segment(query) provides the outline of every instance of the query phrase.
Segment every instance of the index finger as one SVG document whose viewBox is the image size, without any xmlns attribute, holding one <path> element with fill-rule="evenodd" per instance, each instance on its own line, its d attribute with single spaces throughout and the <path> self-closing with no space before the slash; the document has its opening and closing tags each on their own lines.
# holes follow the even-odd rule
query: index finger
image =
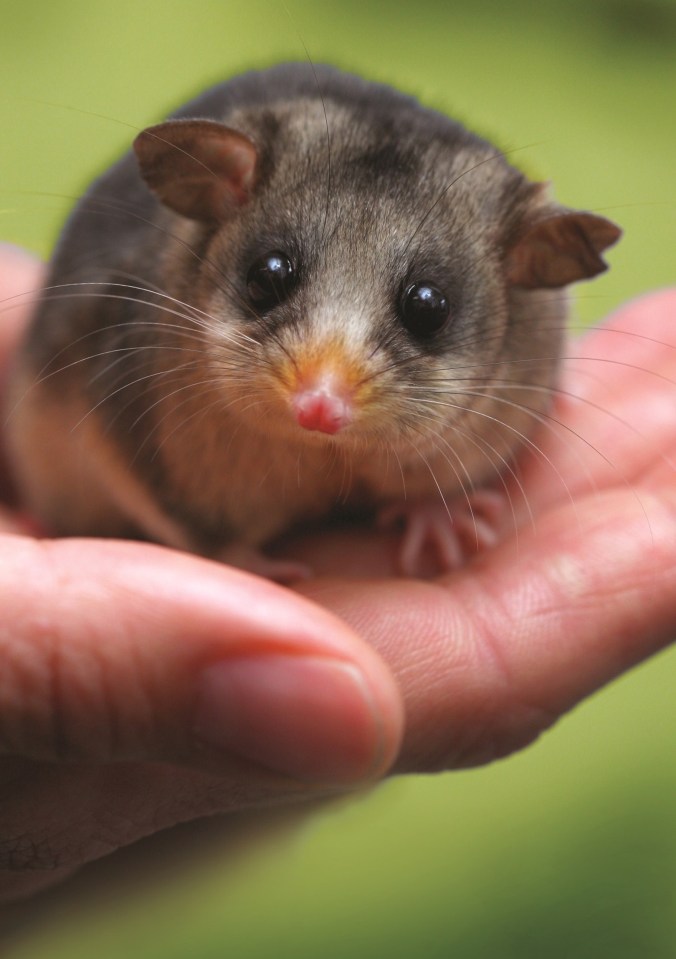
<svg viewBox="0 0 676 959">
<path fill-rule="evenodd" d="M 4 376 L 6 365 L 13 353 L 25 329 L 35 301 L 35 295 L 41 285 L 44 274 L 44 266 L 37 258 L 25 251 L 10 245 L 0 244 L 0 377 Z"/>
<path fill-rule="evenodd" d="M 29 321 L 31 311 L 44 276 L 44 265 L 34 256 L 16 247 L 2 244 L 0 248 L 0 423 L 2 427 L 0 434 L 0 502 L 11 502 L 14 498 L 10 478 L 4 440 L 4 423 L 6 415 L 5 390 L 8 368 Z M 9 518 L 0 515 L 0 523 L 5 531 L 15 529 Z"/>
<path fill-rule="evenodd" d="M 666 465 L 676 450 L 676 288 L 651 293 L 625 305 L 604 322 L 570 344 L 561 383 L 553 409 L 537 439 L 538 447 L 529 451 L 522 463 L 521 478 L 531 509 L 537 513 L 568 498 L 609 488 L 629 489 L 657 466 Z"/>
</svg>

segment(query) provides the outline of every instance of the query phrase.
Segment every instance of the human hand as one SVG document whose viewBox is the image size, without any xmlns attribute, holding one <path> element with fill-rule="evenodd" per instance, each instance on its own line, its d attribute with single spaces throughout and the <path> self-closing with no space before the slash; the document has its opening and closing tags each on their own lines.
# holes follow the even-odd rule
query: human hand
<svg viewBox="0 0 676 959">
<path fill-rule="evenodd" d="M 0 903 L 29 895 L 64 878 L 85 863 L 168 826 L 210 814 L 294 802 L 342 790 L 382 776 L 397 753 L 402 727 L 401 701 L 393 677 L 372 649 L 330 614 L 279 586 L 218 564 L 148 544 L 89 540 L 38 541 L 27 535 L 28 527 L 9 502 L 0 524 Z M 17 342 L 31 296 L 9 299 L 39 283 L 39 265 L 11 250 L 0 250 L 3 310 L 0 326 L 0 371 Z"/>
<path fill-rule="evenodd" d="M 673 640 L 676 635 L 676 290 L 665 290 L 629 303 L 598 328 L 570 344 L 569 355 L 551 426 L 522 464 L 519 484 L 512 482 L 509 492 L 519 530 L 497 548 L 479 556 L 464 569 L 431 582 L 392 580 L 396 542 L 373 532 L 334 533 L 292 545 L 291 556 L 311 564 L 321 576 L 303 585 L 303 593 L 338 615 L 371 643 L 393 670 L 403 694 L 406 712 L 406 733 L 395 771 L 422 771 L 448 769 L 484 763 L 525 746 L 583 698 Z M 372 581 L 345 581 L 349 570 Z"/>
<path fill-rule="evenodd" d="M 18 726 L 24 737 L 1 773 L 10 812 L 0 835 L 26 836 L 23 846 L 15 841 L 15 866 L 31 862 L 36 872 L 24 880 L 26 891 L 170 822 L 267 802 L 282 802 L 349 785 L 384 772 L 397 751 L 402 713 L 395 687 L 381 660 L 340 623 L 274 586 L 216 565 L 147 545 L 74 541 L 42 545 L 13 539 L 7 582 L 12 605 L 3 611 L 6 644 L 16 648 L 16 595 L 23 595 L 24 649 L 38 652 L 38 665 L 18 689 L 0 693 L 0 728 Z M 393 581 L 393 539 L 374 531 L 322 534 L 289 547 L 324 575 L 302 586 L 304 593 L 351 624 L 388 662 L 406 703 L 406 734 L 396 769 L 425 771 L 483 762 L 523 746 L 579 699 L 670 640 L 676 616 L 676 545 L 672 471 L 662 459 L 675 444 L 672 349 L 662 343 L 620 334 L 606 334 L 611 359 L 653 369 L 668 379 L 623 375 L 620 390 L 580 375 L 573 390 L 622 417 L 639 413 L 639 434 L 589 407 L 563 403 L 558 415 L 595 445 L 612 447 L 617 472 L 585 448 L 586 465 L 562 438 L 549 437 L 546 460 L 533 456 L 522 480 L 536 523 L 462 571 L 434 582 Z M 195 695 L 196 667 L 255 645 L 257 651 L 309 652 L 312 657 L 339 659 L 359 667 L 376 714 L 345 689 L 322 717 L 323 689 L 311 683 L 291 711 L 293 737 L 284 723 L 290 763 L 302 761 L 299 744 L 309 745 L 316 768 L 290 769 L 297 781 L 273 773 L 269 758 L 248 749 L 256 764 L 235 758 L 232 736 L 225 752 L 191 739 L 187 709 Z M 676 296 L 667 293 L 632 306 L 612 322 L 663 341 Z M 261 719 L 268 690 L 248 690 L 251 709 Z M 259 728 L 258 749 L 279 723 L 279 713 Z M 56 730 L 54 753 L 38 753 L 47 730 Z M 231 710 L 222 735 L 239 734 Z M 333 752 L 342 768 L 321 768 Z M 39 592 L 27 604 L 26 581 Z M 40 855 L 56 872 L 40 870 Z M 301 783 L 320 779 L 319 790 Z M 34 675 L 44 680 L 35 693 Z"/>
</svg>

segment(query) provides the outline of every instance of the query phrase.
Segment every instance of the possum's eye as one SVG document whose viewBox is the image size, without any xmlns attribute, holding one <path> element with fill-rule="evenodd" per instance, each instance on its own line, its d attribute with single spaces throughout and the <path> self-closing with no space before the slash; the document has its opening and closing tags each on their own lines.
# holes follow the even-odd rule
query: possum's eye
<svg viewBox="0 0 676 959">
<path fill-rule="evenodd" d="M 400 307 L 403 324 L 412 335 L 419 338 L 428 338 L 439 332 L 446 323 L 449 317 L 450 311 L 449 301 L 444 293 L 431 283 L 424 281 L 419 281 L 408 286 L 404 292 Z"/>
<path fill-rule="evenodd" d="M 273 251 L 266 254 L 254 262 L 247 273 L 247 291 L 253 305 L 262 310 L 269 309 L 285 300 L 289 295 L 295 285 L 296 275 L 292 261 L 285 253 L 278 251 Z"/>
</svg>

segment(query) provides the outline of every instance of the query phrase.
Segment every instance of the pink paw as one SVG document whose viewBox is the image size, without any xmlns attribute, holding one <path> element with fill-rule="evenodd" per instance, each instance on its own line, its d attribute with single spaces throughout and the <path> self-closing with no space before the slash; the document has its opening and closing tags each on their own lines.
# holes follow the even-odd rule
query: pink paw
<svg viewBox="0 0 676 959">
<path fill-rule="evenodd" d="M 282 584 L 288 584 L 310 578 L 312 574 L 310 567 L 303 563 L 291 560 L 275 559 L 267 556 L 255 547 L 239 543 L 234 543 L 222 549 L 214 558 L 224 563 Z"/>
<path fill-rule="evenodd" d="M 418 578 L 430 575 L 430 552 L 432 553 L 437 573 L 455 570 L 463 566 L 473 554 L 496 545 L 499 538 L 499 528 L 506 502 L 504 495 L 492 490 L 483 490 L 457 498 L 448 504 L 438 500 L 429 500 L 412 503 L 401 502 L 384 507 L 378 514 L 378 524 L 383 528 L 404 527 L 398 558 L 398 567 L 401 574 Z"/>
</svg>

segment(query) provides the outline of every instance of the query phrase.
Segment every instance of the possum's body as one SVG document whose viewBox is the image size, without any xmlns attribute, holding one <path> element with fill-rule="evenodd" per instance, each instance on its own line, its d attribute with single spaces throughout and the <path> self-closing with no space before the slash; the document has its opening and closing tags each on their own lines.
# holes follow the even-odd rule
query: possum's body
<svg viewBox="0 0 676 959">
<path fill-rule="evenodd" d="M 56 534 L 135 535 L 216 556 L 234 542 L 258 547 L 292 526 L 343 509 L 376 509 L 400 501 L 448 500 L 501 474 L 547 408 L 559 361 L 566 309 L 561 287 L 605 269 L 599 253 L 618 238 L 620 230 L 603 218 L 558 207 L 487 142 L 402 94 L 325 67 L 290 65 L 241 77 L 216 87 L 137 139 L 135 149 L 98 180 L 75 209 L 58 244 L 44 294 L 14 375 L 10 441 L 28 506 Z"/>
</svg>

